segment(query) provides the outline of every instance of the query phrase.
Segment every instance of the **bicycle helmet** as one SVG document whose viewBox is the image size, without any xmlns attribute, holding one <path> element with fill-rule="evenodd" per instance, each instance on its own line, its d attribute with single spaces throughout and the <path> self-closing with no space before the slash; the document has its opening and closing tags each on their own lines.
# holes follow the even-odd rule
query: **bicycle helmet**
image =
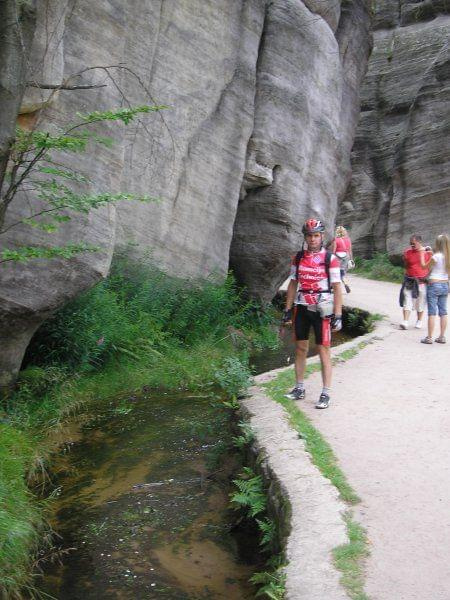
<svg viewBox="0 0 450 600">
<path fill-rule="evenodd" d="M 323 233 L 325 230 L 325 228 L 321 221 L 316 219 L 311 218 L 307 220 L 304 224 L 302 228 L 302 231 L 304 235 L 312 233 Z"/>
</svg>

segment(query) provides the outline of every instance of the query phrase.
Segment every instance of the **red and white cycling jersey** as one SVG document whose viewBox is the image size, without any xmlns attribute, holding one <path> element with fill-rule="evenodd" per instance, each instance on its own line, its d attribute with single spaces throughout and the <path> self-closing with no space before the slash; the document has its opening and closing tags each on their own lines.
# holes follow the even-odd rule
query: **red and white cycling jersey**
<svg viewBox="0 0 450 600">
<path fill-rule="evenodd" d="M 296 297 L 295 304 L 310 305 L 329 299 L 331 295 L 329 288 L 328 280 L 325 263 L 326 251 L 327 250 L 323 249 L 318 252 L 310 252 L 305 250 L 298 266 L 298 279 L 297 276 L 297 270 L 294 257 L 292 262 L 290 278 L 298 281 L 298 287 Z M 341 282 L 340 271 L 340 260 L 332 253 L 329 268 L 330 285 Z"/>
</svg>

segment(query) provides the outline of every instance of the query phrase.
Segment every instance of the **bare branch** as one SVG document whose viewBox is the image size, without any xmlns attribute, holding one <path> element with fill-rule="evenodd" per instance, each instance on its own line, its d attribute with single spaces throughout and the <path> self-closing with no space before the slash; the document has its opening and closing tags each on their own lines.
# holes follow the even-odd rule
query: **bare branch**
<svg viewBox="0 0 450 600">
<path fill-rule="evenodd" d="M 27 86 L 41 89 L 62 90 L 77 90 L 94 89 L 108 86 L 105 84 L 96 84 L 88 85 L 90 84 L 82 85 L 65 85 L 64 83 L 60 84 L 47 84 L 32 82 L 27 82 Z"/>
</svg>

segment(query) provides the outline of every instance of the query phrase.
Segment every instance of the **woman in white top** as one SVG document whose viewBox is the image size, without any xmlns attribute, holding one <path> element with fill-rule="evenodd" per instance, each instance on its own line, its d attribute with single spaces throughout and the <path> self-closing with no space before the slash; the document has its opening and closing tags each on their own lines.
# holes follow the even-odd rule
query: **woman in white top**
<svg viewBox="0 0 450 600">
<path fill-rule="evenodd" d="M 428 335 L 420 341 L 423 343 L 428 344 L 434 343 L 432 338 L 437 313 L 440 318 L 440 334 L 435 340 L 435 342 L 442 343 L 446 343 L 445 333 L 447 325 L 447 301 L 449 290 L 450 256 L 450 239 L 445 233 L 436 238 L 433 255 L 427 260 L 424 249 L 421 253 L 421 263 L 423 267 L 429 267 L 430 271 L 428 277 L 427 293 L 428 315 Z"/>
</svg>

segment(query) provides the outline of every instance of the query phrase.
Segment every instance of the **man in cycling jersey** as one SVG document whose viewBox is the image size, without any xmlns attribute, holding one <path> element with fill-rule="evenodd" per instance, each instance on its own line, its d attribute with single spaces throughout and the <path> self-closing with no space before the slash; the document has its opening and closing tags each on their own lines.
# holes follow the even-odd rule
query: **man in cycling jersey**
<svg viewBox="0 0 450 600">
<path fill-rule="evenodd" d="M 287 396 L 299 401 L 305 398 L 304 376 L 309 342 L 309 334 L 311 326 L 314 330 L 316 343 L 321 363 L 323 388 L 315 407 L 320 410 L 329 407 L 332 369 L 330 351 L 331 331 L 339 331 L 342 327 L 342 302 L 340 268 L 340 261 L 335 255 L 328 253 L 323 246 L 323 233 L 325 229 L 320 220 L 308 219 L 302 229 L 305 239 L 304 248 L 294 259 L 291 266 L 291 279 L 288 287 L 283 322 L 287 325 L 294 325 L 296 344 L 295 371 L 296 375 L 296 386 Z"/>
</svg>

